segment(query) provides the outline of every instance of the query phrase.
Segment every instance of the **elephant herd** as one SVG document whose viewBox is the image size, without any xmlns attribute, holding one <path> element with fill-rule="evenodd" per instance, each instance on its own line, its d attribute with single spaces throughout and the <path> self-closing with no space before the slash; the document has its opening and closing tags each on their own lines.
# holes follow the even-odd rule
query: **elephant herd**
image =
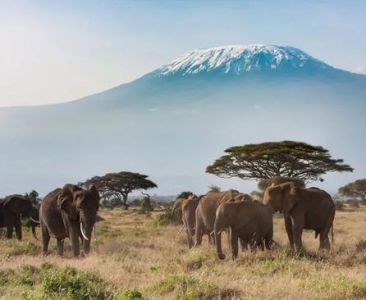
<svg viewBox="0 0 366 300">
<path fill-rule="evenodd" d="M 290 182 L 269 186 L 264 192 L 263 202 L 255 201 L 248 195 L 235 190 L 216 192 L 211 191 L 204 195 L 200 196 L 191 195 L 188 199 L 177 199 L 172 212 L 180 214 L 186 231 L 188 248 L 201 246 L 203 236 L 207 235 L 210 244 L 215 244 L 219 260 L 226 258 L 222 251 L 221 233 L 226 230 L 233 259 L 237 258 L 239 242 L 242 249 L 271 249 L 273 242 L 273 214 L 278 211 L 284 214 L 285 227 L 291 247 L 295 251 L 302 251 L 302 229 L 311 229 L 315 231 L 315 238 L 320 237 L 320 249 L 331 249 L 328 235 L 333 226 L 333 222 L 335 215 L 335 206 L 330 194 L 318 188 L 301 188 Z M 50 238 L 54 237 L 57 241 L 57 251 L 59 255 L 63 254 L 65 237 L 71 240 L 71 248 L 75 257 L 80 256 L 80 248 L 82 244 L 82 254 L 89 254 L 91 237 L 95 223 L 100 200 L 99 193 L 93 184 L 87 189 L 70 184 L 65 184 L 62 188 L 58 188 L 50 192 L 43 200 L 39 208 L 39 221 L 33 220 L 31 212 L 34 208 L 29 198 L 18 195 L 13 195 L 0 200 L 0 227 L 7 227 L 7 238 L 12 238 L 14 227 L 18 239 L 22 240 L 21 219 L 28 216 L 33 222 L 32 230 L 35 237 L 34 224 L 39 223 L 41 228 L 42 244 L 42 253 L 47 255 Z"/>
<path fill-rule="evenodd" d="M 63 255 L 64 238 L 70 238 L 72 250 L 75 257 L 79 256 L 80 252 L 80 242 L 83 247 L 83 254 L 88 254 L 90 251 L 90 245 L 91 237 L 99 207 L 100 196 L 96 188 L 92 184 L 88 189 L 84 189 L 75 185 L 67 184 L 61 188 L 58 188 L 49 193 L 43 200 L 39 208 L 39 221 L 32 219 L 33 224 L 39 223 L 41 228 L 42 244 L 42 253 L 47 255 L 49 242 L 51 237 L 55 237 L 57 241 L 57 253 Z M 13 195 L 0 200 L 0 227 L 6 227 L 7 231 L 7 238 L 12 238 L 14 227 L 18 240 L 22 239 L 21 219 L 29 214 L 34 208 L 29 198 L 18 195 Z M 35 237 L 36 239 L 35 231 L 33 231 Z M 32 226 L 33 230 L 35 226 Z"/>
<path fill-rule="evenodd" d="M 302 239 L 302 229 L 311 229 L 315 231 L 315 238 L 320 237 L 320 249 L 331 249 L 328 235 L 333 226 L 333 222 L 335 215 L 335 206 L 330 194 L 318 188 L 301 188 L 290 182 L 280 184 L 270 186 L 265 190 L 263 202 L 255 201 L 248 195 L 235 190 L 229 190 L 221 192 L 211 191 L 199 197 L 192 195 L 187 199 L 177 199 L 173 207 L 173 213 L 178 213 L 181 217 L 186 231 L 188 248 L 201 246 L 203 235 L 208 235 L 209 244 L 216 244 L 216 249 L 219 260 L 226 258 L 222 251 L 221 232 L 226 230 L 228 234 L 228 239 L 233 259 L 237 258 L 239 241 L 242 249 L 271 249 L 273 242 L 273 214 L 278 211 L 284 214 L 285 226 L 291 248 L 297 252 L 303 250 Z"/>
</svg>

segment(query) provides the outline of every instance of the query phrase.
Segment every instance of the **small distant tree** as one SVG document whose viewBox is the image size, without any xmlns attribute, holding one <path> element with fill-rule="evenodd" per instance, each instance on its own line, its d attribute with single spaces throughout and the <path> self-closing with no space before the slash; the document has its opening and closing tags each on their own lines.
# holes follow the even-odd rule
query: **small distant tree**
<svg viewBox="0 0 366 300">
<path fill-rule="evenodd" d="M 184 191 L 180 193 L 176 198 L 177 199 L 182 198 L 186 199 L 190 196 L 193 195 L 193 192 L 189 191 Z"/>
<path fill-rule="evenodd" d="M 152 188 L 156 188 L 157 186 L 153 181 L 149 180 L 147 175 L 136 173 L 123 171 L 118 173 L 109 173 L 103 176 L 96 176 L 80 184 L 83 185 L 88 185 L 93 184 L 97 188 L 102 199 L 106 199 L 115 198 L 122 202 L 125 207 L 129 206 L 127 204 L 128 195 L 133 191 L 136 190 L 147 190 Z"/>
<path fill-rule="evenodd" d="M 293 141 L 283 141 L 281 142 L 269 142 L 258 144 L 249 144 L 241 146 L 235 146 L 225 150 L 226 155 L 219 158 L 211 165 L 206 168 L 206 172 L 224 178 L 228 178 L 237 177 L 243 179 L 247 179 L 262 180 L 277 177 L 293 177 L 301 179 L 304 183 L 320 180 L 324 180 L 320 177 L 329 172 L 352 172 L 353 168 L 346 164 L 344 164 L 342 159 L 332 159 L 328 150 L 320 146 L 314 146 L 303 142 Z"/>
<path fill-rule="evenodd" d="M 221 188 L 219 186 L 213 185 L 211 185 L 207 188 L 209 188 L 209 192 L 221 192 Z"/>
<path fill-rule="evenodd" d="M 351 197 L 360 200 L 362 204 L 366 204 L 366 179 L 359 179 L 344 186 L 339 188 L 338 193 L 346 197 Z"/>
<path fill-rule="evenodd" d="M 25 192 L 25 196 L 29 198 L 33 204 L 37 204 L 38 202 L 38 197 L 39 195 L 37 191 L 35 190 L 30 191 L 32 192 L 26 193 Z"/>
</svg>

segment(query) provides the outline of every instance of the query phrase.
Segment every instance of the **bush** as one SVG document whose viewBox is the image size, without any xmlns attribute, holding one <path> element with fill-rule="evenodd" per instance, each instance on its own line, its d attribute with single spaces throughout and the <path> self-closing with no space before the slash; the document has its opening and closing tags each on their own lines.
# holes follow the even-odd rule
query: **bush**
<svg viewBox="0 0 366 300">
<path fill-rule="evenodd" d="M 122 292 L 117 298 L 117 300 L 128 300 L 143 299 L 142 295 L 139 291 L 134 288 L 133 289 L 129 289 Z"/>
<path fill-rule="evenodd" d="M 26 295 L 26 299 L 64 299 L 81 300 L 98 299 L 102 300 L 113 299 L 113 294 L 108 290 L 104 280 L 100 277 L 98 273 L 90 272 L 84 272 L 76 270 L 75 268 L 67 267 L 61 269 L 57 269 L 51 265 L 47 264 L 42 266 L 39 272 L 38 280 L 41 286 L 41 290 L 39 293 L 33 292 Z M 30 282 L 24 282 L 24 284 L 30 284 Z M 34 274 L 38 272 L 31 270 Z"/>
<path fill-rule="evenodd" d="M 185 276 L 171 275 L 154 285 L 147 287 L 146 291 L 159 295 L 174 294 L 174 299 L 190 300 L 197 299 L 225 299 L 221 297 L 220 298 L 220 294 L 226 294 L 225 291 L 221 291 L 215 284 L 198 280 L 190 276 Z"/>
<path fill-rule="evenodd" d="M 335 209 L 339 211 L 341 211 L 345 209 L 345 205 L 344 205 L 343 201 L 341 201 L 337 200 L 336 202 L 335 200 Z"/>
<path fill-rule="evenodd" d="M 156 225 L 161 226 L 175 225 L 179 225 L 182 223 L 180 217 L 177 215 L 168 210 L 161 214 L 159 214 L 157 219 L 155 223 Z"/>
</svg>

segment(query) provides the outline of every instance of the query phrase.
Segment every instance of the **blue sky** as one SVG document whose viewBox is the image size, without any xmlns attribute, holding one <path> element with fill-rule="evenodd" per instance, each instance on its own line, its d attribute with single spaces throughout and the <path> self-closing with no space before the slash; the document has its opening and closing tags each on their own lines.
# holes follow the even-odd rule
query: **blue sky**
<svg viewBox="0 0 366 300">
<path fill-rule="evenodd" d="M 353 71 L 366 72 L 366 17 L 366 1 L 361 0 L 339 1 L 264 1 L 182 1 L 167 0 L 153 1 L 133 0 L 129 1 L 69 0 L 60 1 L 46 0 L 12 1 L 0 0 L 0 106 L 46 104 L 73 100 L 135 79 L 192 49 L 233 44 L 263 43 L 294 46 L 336 67 Z"/>
</svg>

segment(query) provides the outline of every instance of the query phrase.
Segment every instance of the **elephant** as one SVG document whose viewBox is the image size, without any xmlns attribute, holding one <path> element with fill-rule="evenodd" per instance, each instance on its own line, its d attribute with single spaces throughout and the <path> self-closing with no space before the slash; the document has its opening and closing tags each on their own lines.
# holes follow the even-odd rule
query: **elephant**
<svg viewBox="0 0 366 300">
<path fill-rule="evenodd" d="M 13 228 L 15 228 L 16 236 L 18 240 L 22 240 L 22 228 L 21 219 L 25 217 L 30 217 L 31 215 L 30 213 L 33 207 L 31 201 L 28 197 L 20 195 L 10 195 L 0 200 L 0 227 L 6 227 L 7 229 L 6 237 L 10 240 L 13 236 Z M 36 239 L 35 228 L 36 224 L 32 224 L 32 231 L 33 235 Z"/>
<path fill-rule="evenodd" d="M 215 192 L 211 191 L 204 195 L 200 201 L 197 207 L 196 212 L 196 222 L 195 247 L 200 246 L 202 242 L 202 238 L 203 234 L 207 234 L 210 236 L 214 229 L 214 224 L 216 216 L 216 210 L 222 202 L 246 200 L 252 201 L 252 199 L 249 195 L 241 193 L 236 190 L 231 189 L 226 191 L 220 192 Z"/>
<path fill-rule="evenodd" d="M 172 210 L 172 213 L 178 216 L 180 220 L 181 218 L 182 220 L 182 208 L 183 204 L 188 200 L 185 198 L 177 198 L 174 203 Z"/>
<path fill-rule="evenodd" d="M 274 213 L 278 211 L 282 212 L 284 216 L 285 226 L 291 248 L 297 252 L 303 251 L 302 238 L 302 233 L 303 229 L 310 229 L 315 230 L 315 239 L 320 234 L 320 240 L 319 249 L 330 249 L 330 244 L 328 235 L 331 228 L 333 228 L 333 223 L 335 215 L 335 205 L 330 195 L 325 191 L 315 187 L 309 188 L 299 188 L 293 183 L 288 182 L 268 187 L 265 191 L 263 201 L 270 209 Z"/>
<path fill-rule="evenodd" d="M 216 245 L 217 254 L 219 259 L 223 259 L 226 257 L 222 252 L 221 237 L 221 233 L 225 228 L 230 227 L 229 236 L 230 248 L 232 252 L 232 258 L 235 259 L 238 257 L 238 239 L 240 238 L 242 244 L 249 244 L 252 248 L 259 247 L 264 251 L 264 246 L 269 250 L 273 240 L 273 217 L 269 208 L 259 201 L 240 201 L 238 202 L 224 202 L 216 209 L 216 217 L 214 225 L 214 234 Z"/>
<path fill-rule="evenodd" d="M 74 257 L 80 256 L 80 243 L 79 239 L 80 237 L 83 245 L 83 254 L 88 254 L 90 251 L 90 244 L 91 236 L 99 207 L 100 195 L 93 184 L 86 190 L 71 184 L 67 184 L 62 188 L 58 188 L 48 194 L 44 199 L 41 204 L 39 213 L 42 236 L 42 251 L 45 256 L 48 252 L 48 246 L 51 236 L 57 238 L 57 251 L 59 255 L 63 255 L 63 246 L 65 238 L 69 236 Z"/>
<path fill-rule="evenodd" d="M 193 236 L 195 235 L 196 215 L 196 210 L 199 203 L 199 202 L 203 196 L 199 196 L 193 195 L 194 196 L 190 197 L 183 203 L 182 208 L 182 219 L 184 226 L 186 230 L 187 240 L 188 247 L 191 248 L 193 247 Z"/>
</svg>

